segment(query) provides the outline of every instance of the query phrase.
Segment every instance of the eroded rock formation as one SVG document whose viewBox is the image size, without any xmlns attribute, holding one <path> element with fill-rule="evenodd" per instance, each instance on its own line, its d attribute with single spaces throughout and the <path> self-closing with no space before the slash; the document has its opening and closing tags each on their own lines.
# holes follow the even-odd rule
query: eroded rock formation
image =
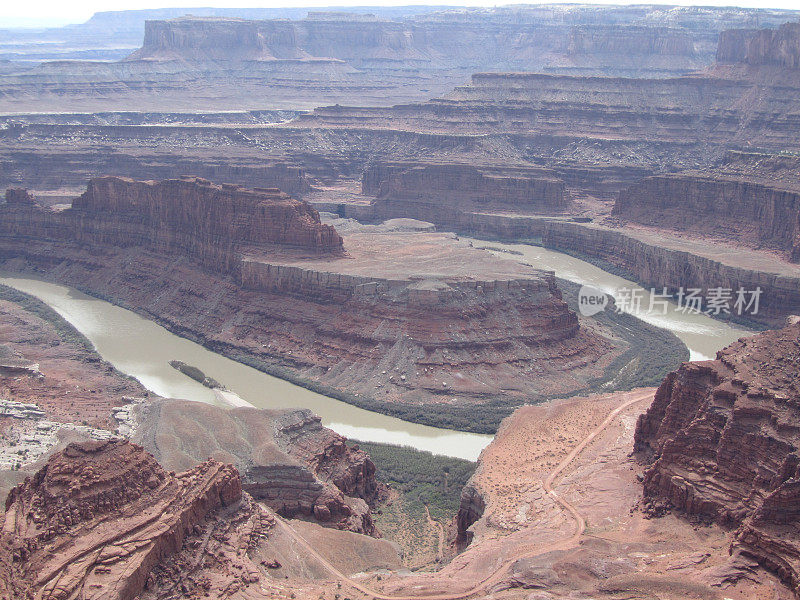
<svg viewBox="0 0 800 600">
<path fill-rule="evenodd" d="M 226 270 L 232 268 L 236 259 L 233 253 L 247 248 L 274 245 L 294 247 L 317 253 L 339 252 L 342 247 L 342 239 L 331 226 L 320 224 L 318 213 L 307 204 L 294 200 L 276 188 L 249 190 L 233 184 L 215 185 L 204 179 L 190 177 L 159 182 L 140 182 L 118 177 L 104 177 L 91 180 L 86 192 L 74 202 L 70 211 L 62 214 L 73 221 L 76 241 L 95 244 L 106 244 L 120 247 L 135 246 L 149 247 L 161 252 L 179 253 L 197 258 L 202 262 Z"/>
<path fill-rule="evenodd" d="M 753 66 L 772 65 L 796 69 L 800 67 L 800 23 L 785 23 L 777 29 L 739 29 L 723 31 L 720 35 L 716 58 L 718 63 L 727 64 L 741 63 Z"/>
<path fill-rule="evenodd" d="M 149 248 L 159 252 L 189 256 L 205 266 L 221 273 L 236 273 L 240 262 L 239 253 L 277 246 L 295 248 L 316 254 L 337 253 L 342 250 L 342 239 L 332 227 L 321 223 L 317 212 L 307 204 L 294 200 L 276 188 L 249 190 L 233 184 L 215 185 L 203 178 L 187 177 L 159 182 L 141 182 L 119 177 L 99 177 L 91 180 L 86 191 L 67 210 L 56 212 L 36 207 L 24 191 L 10 189 L 7 202 L 8 209 L 16 212 L 16 219 L 6 221 L 3 229 L 8 233 L 31 235 L 36 228 L 47 237 L 87 244 Z"/>
<path fill-rule="evenodd" d="M 796 592 L 800 591 L 800 532 L 797 519 L 800 475 L 798 455 L 800 446 L 800 321 L 795 320 L 784 328 L 741 340 L 718 353 L 717 360 L 686 364 L 666 378 L 658 390 L 652 406 L 638 421 L 635 439 L 635 451 L 643 459 L 652 463 L 643 476 L 645 498 L 662 498 L 681 511 L 738 528 L 731 548 L 756 559 L 765 566 L 776 571 Z"/>
<path fill-rule="evenodd" d="M 382 218 L 399 217 L 426 218 L 426 213 L 447 213 L 477 210 L 505 209 L 526 212 L 557 212 L 569 207 L 569 196 L 565 192 L 564 182 L 548 170 L 529 167 L 477 167 L 465 164 L 381 163 L 366 170 L 362 179 L 362 190 L 364 194 L 378 197 L 374 210 L 375 215 Z"/>
<path fill-rule="evenodd" d="M 650 177 L 622 191 L 614 207 L 613 214 L 623 220 L 664 229 L 671 229 L 701 236 L 721 238 L 738 244 L 775 249 L 784 252 L 794 262 L 800 261 L 800 186 L 795 178 L 785 176 L 787 172 L 797 174 L 800 161 L 794 158 L 768 155 L 731 153 L 720 167 L 710 172 L 694 172 Z"/>
<path fill-rule="evenodd" d="M 361 533 L 375 534 L 369 506 L 376 501 L 378 490 L 374 465 L 365 453 L 348 447 L 344 438 L 321 425 L 320 418 L 305 410 L 270 411 L 251 408 L 225 409 L 202 403 L 178 400 L 162 400 L 137 407 L 137 430 L 133 440 L 152 452 L 161 465 L 170 470 L 183 470 L 209 457 L 234 465 L 241 474 L 242 488 L 257 500 L 264 502 L 281 515 L 312 517 L 324 524 Z"/>
<path fill-rule="evenodd" d="M 333 228 L 319 223 L 316 211 L 275 192 L 253 192 L 215 186 L 197 180 L 142 184 L 116 178 L 100 178 L 70 209 L 52 211 L 38 207 L 4 205 L 0 230 L 0 254 L 9 268 L 37 271 L 140 310 L 170 328 L 229 355 L 246 356 L 258 366 L 287 375 L 286 366 L 301 376 L 354 394 L 347 400 L 408 418 L 406 403 L 429 406 L 431 401 L 460 426 L 491 430 L 508 409 L 491 407 L 485 422 L 476 423 L 468 406 L 579 389 L 600 375 L 621 349 L 600 334 L 582 329 L 562 298 L 553 274 L 489 256 L 443 234 L 355 237 L 347 257 L 338 253 L 340 238 Z M 438 423 L 440 416 L 414 408 L 413 418 Z M 393 372 L 387 375 L 384 360 L 391 354 Z M 462 406 L 454 406 L 450 394 L 457 394 Z M 388 252 L 396 259 L 387 263 Z"/>
<path fill-rule="evenodd" d="M 109 440 L 73 444 L 51 458 L 43 468 L 9 493 L 0 544 L 1 565 L 5 569 L 0 586 L 7 586 L 7 594 L 13 598 L 41 597 L 74 597 L 129 600 L 137 596 L 143 589 L 152 569 L 160 562 L 176 552 L 208 515 L 222 508 L 242 511 L 245 519 L 260 519 L 254 508 L 243 500 L 239 477 L 234 467 L 209 460 L 183 473 L 168 473 L 143 449 L 127 441 Z"/>
</svg>

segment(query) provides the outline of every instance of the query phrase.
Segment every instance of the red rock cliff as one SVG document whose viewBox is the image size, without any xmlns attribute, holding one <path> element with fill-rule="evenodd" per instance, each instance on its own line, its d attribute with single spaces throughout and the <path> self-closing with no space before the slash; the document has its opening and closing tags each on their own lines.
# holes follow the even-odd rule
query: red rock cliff
<svg viewBox="0 0 800 600">
<path fill-rule="evenodd" d="M 143 449 L 125 440 L 72 444 L 52 457 L 37 474 L 12 490 L 7 499 L 5 519 L 0 537 L 0 564 L 6 565 L 7 597 L 21 598 L 34 597 L 69 598 L 77 594 L 86 599 L 132 599 L 141 592 L 153 566 L 180 549 L 184 538 L 200 524 L 206 515 L 219 508 L 236 504 L 242 497 L 239 475 L 233 467 L 210 460 L 181 474 L 167 473 Z"/>
<path fill-rule="evenodd" d="M 737 63 L 755 66 L 762 65 L 773 65 L 792 68 L 800 68 L 800 23 L 785 23 L 777 29 L 738 29 L 724 31 L 720 33 L 717 55 L 717 62 L 725 64 Z"/>
<path fill-rule="evenodd" d="M 286 247 L 315 255 L 339 254 L 342 250 L 342 239 L 333 227 L 321 223 L 318 212 L 306 203 L 295 200 L 274 188 L 249 190 L 233 184 L 215 185 L 204 179 L 191 177 L 153 182 L 108 176 L 92 179 L 85 193 L 75 200 L 71 208 L 60 212 L 50 211 L 36 206 L 25 190 L 7 190 L 5 209 L 14 215 L 0 221 L 0 233 L 39 239 L 66 240 L 82 244 L 103 245 L 120 248 L 140 247 L 161 253 L 185 256 L 223 274 L 238 274 L 241 262 L 240 252 Z"/>
<path fill-rule="evenodd" d="M 709 173 L 690 173 L 650 177 L 622 191 L 614 207 L 613 214 L 623 219 L 660 228 L 692 232 L 701 235 L 727 238 L 754 247 L 765 247 L 784 251 L 792 261 L 800 261 L 800 188 L 783 185 L 779 182 L 753 179 L 741 174 Z"/>
<path fill-rule="evenodd" d="M 796 592 L 800 591 L 800 529 L 797 518 L 800 499 L 800 348 L 800 320 L 794 318 L 784 329 L 766 332 L 737 342 L 718 353 L 717 360 L 685 364 L 666 378 L 658 390 L 653 404 L 638 422 L 635 437 L 635 452 L 651 463 L 644 477 L 644 497 L 665 499 L 677 509 L 738 528 L 732 549 L 745 552 L 776 571 Z"/>
<path fill-rule="evenodd" d="M 262 189 L 248 190 L 235 185 L 215 185 L 203 179 L 189 177 L 158 182 L 140 182 L 118 177 L 102 177 L 91 180 L 87 190 L 65 214 L 65 219 L 73 221 L 78 241 L 121 246 L 136 245 L 150 247 L 161 252 L 181 252 L 214 264 L 226 259 L 230 262 L 232 252 L 248 246 L 280 245 L 300 248 L 318 253 L 338 252 L 343 242 L 332 226 L 321 224 L 318 213 L 306 203 L 297 201 L 276 189 Z"/>
</svg>

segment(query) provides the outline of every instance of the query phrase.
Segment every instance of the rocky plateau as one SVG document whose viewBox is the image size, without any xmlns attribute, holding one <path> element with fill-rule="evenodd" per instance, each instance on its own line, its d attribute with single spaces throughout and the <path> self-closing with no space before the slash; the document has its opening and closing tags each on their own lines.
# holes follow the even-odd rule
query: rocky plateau
<svg viewBox="0 0 800 600">
<path fill-rule="evenodd" d="M 800 142 L 800 12 L 763 9 L 575 4 L 473 8 L 432 6 L 325 9 L 161 9 L 99 13 L 86 23 L 50 29 L 0 31 L 0 228 L 1 271 L 68 285 L 136 312 L 208 349 L 326 396 L 412 422 L 496 435 L 444 520 L 442 493 L 453 491 L 450 467 L 422 476 L 371 446 L 374 460 L 307 410 L 254 408 L 183 356 L 174 356 L 175 368 L 214 389 L 221 406 L 159 396 L 115 369 L 59 313 L 31 297 L 0 285 L 0 492 L 5 496 L 0 533 L 0 598 L 48 598 L 410 600 L 790 600 L 800 598 L 800 427 Z M 742 337 L 711 359 L 677 364 L 686 348 L 635 319 L 577 315 L 577 285 L 521 261 L 507 247 L 482 249 L 462 235 L 539 245 L 577 257 L 650 288 L 760 289 L 759 313 L 746 316 L 746 326 L 770 329 Z M 421 570 L 401 552 L 418 542 L 402 511 L 414 511 L 428 530 L 431 560 Z M 707 320 L 680 322 L 707 332 L 730 325 Z M 402 546 L 380 536 L 401 529 Z"/>
<path fill-rule="evenodd" d="M 445 233 L 351 233 L 344 242 L 333 227 L 321 223 L 315 210 L 276 191 L 248 191 L 232 186 L 216 186 L 195 178 L 152 183 L 110 177 L 93 180 L 88 190 L 67 209 L 37 207 L 25 192 L 9 192 L 1 225 L 4 268 L 39 273 L 110 299 L 155 318 L 170 329 L 229 355 L 250 355 L 261 367 L 286 376 L 287 370 L 350 394 L 348 401 L 416 420 L 449 413 L 461 426 L 491 428 L 509 408 L 490 404 L 502 398 L 510 406 L 531 394 L 543 396 L 582 388 L 599 375 L 626 346 L 612 334 L 593 327 L 583 327 L 563 299 L 552 274 L 488 255 Z M 485 405 L 491 414 L 486 423 L 475 423 L 469 412 L 473 405 Z M 391 247 L 396 259 L 391 265 L 382 258 Z"/>
</svg>

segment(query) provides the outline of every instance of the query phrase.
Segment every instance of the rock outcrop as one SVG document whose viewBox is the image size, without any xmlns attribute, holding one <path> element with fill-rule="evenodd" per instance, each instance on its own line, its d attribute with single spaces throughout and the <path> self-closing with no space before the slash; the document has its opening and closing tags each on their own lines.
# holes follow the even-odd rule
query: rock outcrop
<svg viewBox="0 0 800 600">
<path fill-rule="evenodd" d="M 716 360 L 686 364 L 666 378 L 658 390 L 652 406 L 638 421 L 635 438 L 635 453 L 651 464 L 644 476 L 645 499 L 665 499 L 674 507 L 686 513 L 738 528 L 731 548 L 758 560 L 763 565 L 776 571 L 796 592 L 800 592 L 800 532 L 797 515 L 800 487 L 800 426 L 800 322 L 796 319 L 784 328 L 741 340 L 719 352 Z"/>
<path fill-rule="evenodd" d="M 10 188 L 6 190 L 5 197 L 5 202 L 10 205 L 17 206 L 32 206 L 36 203 L 33 198 L 26 189 L 14 188 Z"/>
<path fill-rule="evenodd" d="M 712 288 L 755 290 L 762 289 L 758 314 L 747 313 L 747 318 L 760 323 L 775 326 L 783 322 L 788 315 L 800 311 L 800 277 L 787 273 L 763 271 L 756 268 L 734 266 L 730 260 L 724 262 L 689 252 L 677 247 L 666 247 L 639 237 L 622 229 L 609 229 L 564 222 L 551 222 L 543 225 L 542 242 L 547 247 L 568 251 L 573 250 L 619 269 L 646 287 L 667 288 L 674 294 L 681 287 L 699 289 L 704 296 Z"/>
<path fill-rule="evenodd" d="M 78 198 L 63 216 L 75 224 L 74 234 L 76 241 L 93 244 L 106 244 L 120 247 L 135 246 L 149 247 L 161 252 L 179 253 L 197 258 L 202 262 L 225 270 L 233 267 L 234 252 L 271 245 L 294 247 L 317 253 L 334 253 L 342 250 L 342 239 L 332 227 L 321 223 L 317 212 L 307 204 L 294 200 L 276 188 L 248 190 L 233 184 L 215 185 L 204 179 L 190 177 L 159 182 L 140 182 L 120 177 L 103 177 L 91 180 L 85 193 Z"/>
<path fill-rule="evenodd" d="M 548 170 L 529 167 L 478 167 L 464 164 L 444 163 L 440 164 L 412 163 L 381 163 L 367 169 L 362 178 L 362 193 L 378 197 L 374 208 L 376 216 L 381 218 L 400 217 L 425 218 L 425 213 L 433 211 L 458 211 L 502 209 L 526 212 L 561 212 L 569 206 L 569 197 L 565 192 L 564 182 Z"/>
<path fill-rule="evenodd" d="M 743 64 L 753 66 L 760 66 L 771 65 L 795 69 L 800 68 L 800 23 L 786 23 L 775 29 L 739 29 L 723 31 L 720 35 L 716 58 L 717 62 L 723 64 Z"/>
<path fill-rule="evenodd" d="M 351 449 L 343 437 L 322 426 L 319 418 L 306 410 L 264 410 L 253 408 L 225 409 L 202 403 L 179 400 L 161 400 L 137 407 L 135 441 L 151 452 L 166 469 L 182 470 L 210 457 L 235 466 L 241 475 L 241 487 L 254 498 L 265 503 L 284 517 L 309 516 L 323 524 L 360 533 L 375 534 L 369 506 L 376 501 L 378 490 L 373 463 L 363 451 Z"/>
<path fill-rule="evenodd" d="M 47 237 L 85 244 L 149 248 L 159 252 L 190 257 L 208 268 L 224 274 L 237 274 L 243 252 L 278 247 L 294 248 L 314 254 L 334 254 L 342 251 L 342 239 L 332 226 L 321 224 L 317 211 L 305 203 L 294 200 L 276 188 L 260 188 L 249 190 L 233 184 L 215 185 L 205 179 L 190 177 L 159 182 L 138 182 L 131 179 L 110 176 L 91 179 L 85 193 L 75 200 L 70 208 L 60 212 L 48 211 L 34 205 L 22 191 L 12 189 L 8 208 L 16 213 L 16 222 L 6 221 L 3 230 L 23 235 L 36 235 L 36 230 Z"/>
<path fill-rule="evenodd" d="M 6 585 L 8 597 L 74 597 L 130 600 L 141 592 L 153 568 L 181 548 L 183 541 L 199 527 L 207 516 L 222 508 L 245 511 L 254 510 L 245 502 L 236 508 L 243 498 L 238 474 L 233 467 L 209 460 L 182 474 L 168 473 L 143 449 L 127 441 L 109 440 L 72 444 L 50 458 L 46 466 L 9 493 L 0 544 L 1 565 L 5 569 L 0 586 Z M 258 518 L 254 511 L 248 518 Z"/>
<path fill-rule="evenodd" d="M 711 172 L 693 172 L 650 177 L 622 191 L 614 207 L 613 214 L 621 219 L 662 229 L 671 229 L 700 236 L 721 238 L 751 247 L 765 247 L 783 252 L 794 262 L 800 261 L 800 186 L 796 180 L 786 180 L 775 177 L 788 168 L 789 157 L 735 154 L 729 157 L 730 169 L 727 162 Z M 747 163 L 753 163 L 752 172 L 748 173 Z M 794 160 L 795 173 L 800 161 Z"/>
</svg>

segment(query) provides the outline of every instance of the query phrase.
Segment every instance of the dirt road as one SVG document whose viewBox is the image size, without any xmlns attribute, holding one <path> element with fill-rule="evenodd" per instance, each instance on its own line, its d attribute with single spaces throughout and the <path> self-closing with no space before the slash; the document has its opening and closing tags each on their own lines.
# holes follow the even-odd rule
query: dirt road
<svg viewBox="0 0 800 600">
<path fill-rule="evenodd" d="M 442 524 L 432 518 L 428 505 L 425 505 L 426 516 L 428 524 L 432 527 L 437 530 L 438 538 L 437 561 L 441 561 L 443 559 L 444 553 L 445 533 Z"/>
<path fill-rule="evenodd" d="M 578 543 L 586 527 L 585 519 L 574 506 L 559 496 L 553 489 L 553 484 L 559 476 L 580 454 L 600 434 L 610 425 L 619 414 L 634 404 L 653 397 L 653 391 L 619 394 L 628 398 L 625 402 L 610 412 L 601 424 L 572 449 L 569 453 L 549 475 L 543 483 L 544 491 L 576 521 L 574 531 L 571 536 L 553 544 L 549 544 L 507 560 L 491 574 L 471 589 L 461 592 L 441 594 L 391 595 L 372 590 L 352 580 L 337 569 L 328 561 L 313 549 L 295 530 L 280 517 L 276 517 L 277 523 L 282 527 L 312 556 L 327 568 L 335 578 L 351 588 L 377 600 L 462 600 L 483 592 L 489 587 L 500 582 L 514 563 L 521 559 L 534 557 L 544 552 L 569 549 Z"/>
</svg>

